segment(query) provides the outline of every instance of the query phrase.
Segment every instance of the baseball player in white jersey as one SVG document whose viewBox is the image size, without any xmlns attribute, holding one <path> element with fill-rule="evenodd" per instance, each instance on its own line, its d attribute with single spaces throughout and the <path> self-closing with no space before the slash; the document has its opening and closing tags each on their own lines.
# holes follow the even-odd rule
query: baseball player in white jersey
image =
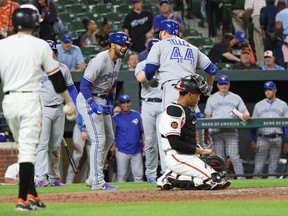
<svg viewBox="0 0 288 216">
<path fill-rule="evenodd" d="M 145 78 L 145 73 L 144 71 L 147 60 L 145 60 L 137 64 L 135 71 L 135 75 L 137 80 L 141 83 L 141 98 L 142 102 L 141 111 L 141 116 L 143 120 L 144 133 L 146 138 L 145 151 L 145 166 L 146 168 L 145 173 L 148 183 L 156 183 L 158 162 L 158 153 L 160 153 L 161 168 L 164 172 L 166 170 L 165 161 L 164 162 L 165 155 L 161 145 L 161 137 L 159 131 L 159 120 L 162 109 L 162 91 L 158 83 L 157 79 L 151 80 L 149 85 Z M 157 39 L 151 39 L 148 44 L 148 52 L 150 51 L 153 45 L 160 41 Z M 159 86 L 150 87 L 153 85 L 151 82 Z"/>
<path fill-rule="evenodd" d="M 75 162 L 76 167 L 78 167 L 84 152 L 84 148 L 85 148 L 87 155 L 88 167 L 89 165 L 88 171 L 90 168 L 90 164 L 89 166 L 90 158 L 90 154 L 91 144 L 89 139 L 88 134 L 83 123 L 82 116 L 78 113 L 76 120 L 76 123 L 73 130 L 73 135 L 72 140 L 73 138 L 73 148 L 74 146 L 73 153 L 73 158 Z M 71 165 L 70 163 L 69 165 L 66 177 L 66 184 L 72 184 L 75 176 L 75 174 Z M 83 174 L 84 177 L 86 174 L 86 178 L 85 181 L 87 179 L 86 172 L 87 168 Z"/>
<path fill-rule="evenodd" d="M 200 96 L 208 87 L 207 83 L 202 76 L 195 74 L 188 79 L 182 79 L 177 83 L 175 87 L 179 92 L 178 100 L 174 103 L 170 103 L 163 112 L 160 118 L 159 130 L 162 136 L 162 145 L 166 155 L 165 159 L 167 167 L 172 171 L 164 173 L 157 181 L 157 187 L 163 190 L 168 190 L 174 187 L 185 189 L 200 189 L 211 190 L 227 188 L 230 184 L 223 170 L 218 172 L 205 162 L 199 155 L 213 155 L 212 150 L 199 148 L 197 145 L 196 136 L 196 114 L 194 109 L 200 99 Z M 199 89 L 200 85 L 203 92 Z"/>
<path fill-rule="evenodd" d="M 204 112 L 206 118 L 231 118 L 235 117 L 231 114 L 234 108 L 243 114 L 243 120 L 245 121 L 249 119 L 250 115 L 243 101 L 240 96 L 229 91 L 230 85 L 230 80 L 228 76 L 224 75 L 220 75 L 217 80 L 217 86 L 219 91 L 215 93 L 208 98 Z M 244 171 L 241 159 L 239 153 L 239 145 L 238 130 L 233 128 L 228 129 L 210 129 L 209 131 L 213 141 L 213 151 L 218 155 L 224 158 L 229 156 L 233 165 L 236 175 L 243 175 Z M 205 138 L 205 143 L 210 143 L 208 136 L 208 132 L 206 129 Z"/>
<path fill-rule="evenodd" d="M 251 146 L 252 150 L 255 154 L 255 163 L 254 174 L 258 175 L 263 173 L 266 160 L 268 159 L 268 174 L 272 175 L 276 173 L 279 159 L 280 157 L 283 140 L 284 137 L 285 141 L 284 148 L 284 153 L 288 153 L 288 131 L 286 127 L 284 131 L 282 127 L 264 127 L 262 128 L 255 128 L 251 129 Z M 288 110 L 287 103 L 277 98 L 276 95 L 277 90 L 276 85 L 273 81 L 267 81 L 264 85 L 264 89 L 266 98 L 260 101 L 256 104 L 254 108 L 252 118 L 287 118 L 288 114 Z M 270 176 L 267 178 L 276 178 L 276 176 Z M 283 138 L 283 134 L 285 135 Z"/>
<path fill-rule="evenodd" d="M 40 16 L 36 8 L 32 5 L 26 5 L 15 10 L 12 16 L 14 30 L 17 34 L 11 36 L 4 39 L 0 40 L 0 78 L 3 85 L 4 98 L 2 104 L 3 112 L 16 143 L 19 144 L 19 151 L 18 162 L 20 166 L 19 175 L 20 179 L 19 186 L 19 192 L 16 206 L 16 210 L 21 211 L 27 211 L 40 208 L 46 208 L 45 204 L 39 199 L 34 182 L 34 166 L 36 159 L 36 150 L 39 140 L 41 129 L 42 113 L 40 91 L 40 81 L 46 71 L 57 93 L 61 94 L 68 105 L 73 109 L 73 113 L 76 114 L 72 100 L 67 90 L 64 78 L 60 70 L 59 64 L 52 56 L 52 51 L 47 42 L 46 42 L 31 35 L 39 28 Z"/>
<path fill-rule="evenodd" d="M 114 136 L 112 124 L 111 114 L 113 114 L 113 102 L 116 90 L 116 84 L 121 64 L 121 59 L 125 55 L 129 45 L 128 36 L 123 32 L 112 33 L 110 37 L 110 49 L 97 54 L 89 63 L 85 71 L 80 84 L 80 92 L 77 98 L 77 107 L 83 118 L 83 121 L 86 127 L 91 142 L 90 161 L 90 172 L 89 177 L 86 182 L 87 185 L 91 185 L 92 190 L 102 189 L 103 190 L 112 190 L 118 187 L 107 184 L 104 179 L 103 166 L 105 158 L 114 140 Z"/>
<path fill-rule="evenodd" d="M 145 69 L 145 73 L 147 80 L 151 80 L 154 75 L 157 72 L 159 76 L 159 81 L 163 89 L 162 98 L 163 109 L 171 102 L 177 100 L 179 94 L 174 90 L 173 85 L 180 79 L 196 73 L 196 67 L 204 70 L 207 75 L 207 80 L 209 87 L 205 93 L 205 95 L 209 95 L 212 90 L 212 87 L 214 79 L 214 75 L 218 72 L 218 68 L 210 61 L 208 57 L 197 48 L 186 41 L 178 37 L 179 27 L 177 23 L 173 20 L 165 20 L 160 23 L 160 28 L 159 37 L 161 41 L 153 46 L 147 57 L 147 63 Z"/>
<path fill-rule="evenodd" d="M 42 126 L 39 145 L 38 145 L 36 162 L 35 167 L 35 183 L 37 187 L 52 186 L 62 186 L 64 185 L 61 180 L 59 169 L 60 155 L 60 150 L 63 136 L 64 132 L 65 116 L 63 109 L 63 99 L 60 95 L 56 93 L 50 80 L 47 75 L 44 75 L 41 81 L 41 97 L 43 105 L 43 113 Z M 70 72 L 68 68 L 65 64 L 60 63 L 60 68 L 66 83 L 67 88 L 72 99 L 76 105 L 76 99 L 78 92 L 75 86 Z M 55 41 L 47 40 L 48 43 L 53 51 L 53 58 L 57 61 L 57 49 Z"/>
</svg>

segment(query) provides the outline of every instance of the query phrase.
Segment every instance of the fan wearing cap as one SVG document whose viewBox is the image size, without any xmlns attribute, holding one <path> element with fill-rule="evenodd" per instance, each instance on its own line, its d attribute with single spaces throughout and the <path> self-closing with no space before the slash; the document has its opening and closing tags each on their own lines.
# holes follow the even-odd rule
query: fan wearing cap
<svg viewBox="0 0 288 216">
<path fill-rule="evenodd" d="M 104 161 L 109 150 L 114 140 L 114 136 L 112 124 L 112 119 L 114 99 L 116 92 L 117 81 L 121 65 L 121 60 L 125 55 L 129 47 L 128 36 L 123 32 L 111 33 L 109 40 L 110 40 L 110 45 L 109 50 L 102 51 L 90 60 L 80 84 L 80 92 L 77 97 L 77 107 L 79 112 L 82 116 L 88 134 L 91 141 L 90 160 L 90 171 L 88 179 L 86 180 L 86 184 L 90 186 L 92 190 L 113 190 L 118 188 L 109 184 L 104 179 L 103 169 L 104 165 Z"/>
<path fill-rule="evenodd" d="M 204 149 L 197 147 L 196 134 L 196 116 L 195 109 L 200 99 L 200 95 L 205 92 L 205 86 L 208 87 L 208 84 L 202 76 L 197 74 L 181 79 L 175 86 L 175 90 L 179 91 L 179 96 L 176 102 L 170 103 L 161 115 L 159 125 L 159 130 L 162 136 L 161 145 L 166 154 L 165 159 L 167 169 L 163 175 L 157 180 L 157 187 L 163 190 L 168 190 L 173 188 L 192 189 L 203 189 L 208 190 L 227 188 L 231 183 L 225 178 L 225 174 L 216 172 L 213 168 L 200 159 L 199 154 L 204 155 L 214 155 L 213 151 L 209 149 Z"/>
<path fill-rule="evenodd" d="M 262 68 L 255 63 L 251 62 L 251 50 L 248 48 L 243 48 L 241 51 L 240 58 L 240 62 L 238 62 L 233 65 L 233 69 L 252 70 L 255 69 L 260 69 Z"/>
<path fill-rule="evenodd" d="M 245 105 L 241 97 L 238 95 L 229 91 L 230 87 L 230 78 L 225 75 L 220 75 L 217 80 L 217 85 L 218 91 L 212 95 L 208 98 L 204 112 L 206 118 L 211 118 L 215 119 L 220 118 L 232 118 L 237 117 L 231 114 L 234 108 L 243 114 L 243 120 L 246 121 L 250 118 L 250 114 Z M 229 156 L 233 165 L 236 175 L 243 175 L 244 171 L 241 159 L 239 153 L 239 145 L 238 130 L 234 128 L 226 128 L 222 129 L 209 129 L 209 134 L 207 128 L 205 131 L 205 143 L 211 143 L 213 140 L 213 151 L 218 155 L 226 159 Z M 209 139 L 211 136 L 212 140 Z M 207 135 L 210 134 L 210 137 Z"/>
<path fill-rule="evenodd" d="M 148 11 L 143 10 L 142 8 L 143 4 L 143 0 L 131 0 L 131 1 L 133 5 L 133 10 L 128 14 L 126 16 L 124 20 L 123 25 L 124 32 L 128 35 L 131 40 L 131 50 L 136 52 L 139 53 L 145 50 L 146 49 L 145 44 L 146 38 L 151 37 L 152 31 L 153 18 L 153 14 Z"/>
<path fill-rule="evenodd" d="M 83 55 L 80 48 L 78 46 L 74 45 L 73 44 L 72 36 L 68 33 L 65 33 L 61 38 L 61 44 L 57 44 L 58 56 L 57 54 L 58 61 L 64 64 L 68 67 L 71 72 L 83 72 L 86 66 Z"/>
<path fill-rule="evenodd" d="M 250 43 L 249 42 L 247 38 L 246 32 L 243 30 L 239 30 L 235 32 L 236 43 L 233 45 L 232 50 L 232 54 L 239 58 L 240 58 L 240 55 L 243 48 L 249 48 L 250 50 L 250 58 L 251 62 L 255 63 L 255 56 Z"/>
<path fill-rule="evenodd" d="M 168 19 L 173 20 L 177 22 L 179 26 L 179 36 L 182 36 L 182 34 L 184 31 L 185 30 L 184 23 L 180 16 L 178 16 L 177 12 L 172 13 L 171 10 L 171 0 L 161 0 L 159 1 L 160 9 L 160 13 L 155 16 L 153 22 L 153 30 L 155 34 L 155 37 L 158 37 L 158 34 L 160 30 L 160 24 L 163 20 L 167 20 Z"/>
<path fill-rule="evenodd" d="M 143 182 L 143 159 L 142 157 L 144 149 L 145 142 L 145 138 L 141 116 L 139 112 L 131 109 L 131 100 L 129 95 L 121 95 L 118 100 L 119 104 L 120 110 L 113 118 L 113 122 L 115 137 L 115 142 L 116 150 L 115 154 L 117 163 L 117 174 L 118 182 L 123 182 L 127 181 L 131 170 L 133 177 L 135 182 Z"/>
<path fill-rule="evenodd" d="M 283 151 L 286 155 L 288 152 L 288 128 L 274 127 L 262 127 L 260 128 L 255 128 L 251 129 L 250 138 L 252 151 L 255 153 L 255 163 L 254 174 L 256 175 L 263 174 L 266 161 L 268 161 L 268 174 L 272 175 L 277 173 L 277 168 L 283 142 L 284 142 Z M 272 81 L 268 81 L 264 83 L 264 90 L 265 98 L 257 103 L 255 105 L 252 116 L 254 118 L 288 118 L 288 107 L 286 102 L 281 100 L 276 96 L 277 90 L 276 84 Z M 276 176 L 269 176 L 269 178 L 276 178 Z"/>
<path fill-rule="evenodd" d="M 276 64 L 275 62 L 275 58 L 272 51 L 270 50 L 268 50 L 264 52 L 264 63 L 265 63 L 263 67 L 262 65 L 262 70 L 285 70 L 285 68 Z"/>
</svg>

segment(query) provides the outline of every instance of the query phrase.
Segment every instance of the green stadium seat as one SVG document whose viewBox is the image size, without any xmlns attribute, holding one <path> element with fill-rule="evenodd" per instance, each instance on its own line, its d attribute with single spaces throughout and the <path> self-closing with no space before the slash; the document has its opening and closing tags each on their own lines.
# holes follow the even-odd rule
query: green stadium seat
<svg viewBox="0 0 288 216">
<path fill-rule="evenodd" d="M 120 5 L 116 8 L 117 13 L 118 12 L 126 14 L 125 15 L 129 13 L 130 13 L 130 12 L 133 8 L 132 4 L 122 4 Z"/>
<path fill-rule="evenodd" d="M 194 37 L 189 37 L 189 42 L 193 45 L 199 47 L 206 45 L 212 45 L 214 44 L 212 40 L 210 38 L 204 37 L 196 36 Z"/>
<path fill-rule="evenodd" d="M 96 13 L 100 14 L 105 13 L 109 13 L 114 11 L 112 10 L 114 10 L 112 5 L 110 4 L 98 4 L 93 7 L 93 12 Z"/>
<path fill-rule="evenodd" d="M 85 47 L 81 48 L 81 49 L 83 56 L 87 56 L 95 54 L 95 46 L 87 46 L 89 47 Z"/>
<path fill-rule="evenodd" d="M 188 27 L 187 29 L 186 27 L 183 33 L 183 37 L 190 37 L 201 36 L 202 38 L 202 33 L 198 32 L 196 29 L 192 29 Z"/>
<path fill-rule="evenodd" d="M 78 20 L 74 20 L 70 22 L 69 26 L 69 30 L 71 31 L 80 30 L 78 29 L 83 29 L 84 28 L 82 22 Z"/>
<path fill-rule="evenodd" d="M 225 63 L 221 62 L 222 63 L 218 62 L 220 63 L 215 63 L 216 67 L 217 66 L 219 70 L 227 70 L 231 69 L 233 65 L 229 63 Z"/>
</svg>

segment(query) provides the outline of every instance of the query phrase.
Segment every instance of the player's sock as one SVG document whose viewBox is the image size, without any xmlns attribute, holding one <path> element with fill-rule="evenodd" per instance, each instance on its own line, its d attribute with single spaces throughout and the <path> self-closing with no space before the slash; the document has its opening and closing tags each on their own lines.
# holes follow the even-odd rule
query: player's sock
<svg viewBox="0 0 288 216">
<path fill-rule="evenodd" d="M 31 194 L 35 197 L 39 196 L 38 195 L 37 193 L 35 184 L 34 179 L 35 171 L 34 166 L 33 164 L 32 176 L 31 174 L 30 182 L 28 190 L 28 194 Z"/>
<path fill-rule="evenodd" d="M 31 179 L 32 178 L 33 180 L 34 176 L 34 166 L 32 163 L 28 163 L 29 162 L 25 163 L 20 163 L 19 166 L 19 193 L 18 198 L 23 198 L 21 199 L 25 200 L 27 199 L 27 195 L 29 190 Z"/>
</svg>

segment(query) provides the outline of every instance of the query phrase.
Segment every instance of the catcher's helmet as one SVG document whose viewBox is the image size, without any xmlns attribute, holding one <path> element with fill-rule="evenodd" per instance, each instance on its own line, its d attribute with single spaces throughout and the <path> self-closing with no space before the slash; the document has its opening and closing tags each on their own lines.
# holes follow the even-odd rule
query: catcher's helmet
<svg viewBox="0 0 288 216">
<path fill-rule="evenodd" d="M 117 33 L 112 33 L 110 36 L 109 41 L 110 39 L 110 43 L 121 44 L 119 45 L 124 44 L 130 45 L 129 44 L 128 36 L 123 32 L 115 32 Z"/>
<path fill-rule="evenodd" d="M 217 83 L 222 84 L 226 84 L 230 83 L 230 80 L 228 76 L 226 75 L 220 75 L 217 80 Z"/>
<path fill-rule="evenodd" d="M 264 88 L 265 89 L 270 89 L 271 90 L 276 89 L 276 84 L 272 81 L 267 81 L 266 83 L 265 81 Z"/>
<path fill-rule="evenodd" d="M 211 90 L 209 88 L 208 84 L 204 78 L 200 75 L 198 74 L 194 74 L 192 75 L 184 78 L 179 81 L 175 86 L 176 90 L 187 93 L 189 92 L 194 93 L 202 94 L 206 96 L 210 95 Z"/>
<path fill-rule="evenodd" d="M 13 13 L 12 17 L 12 21 L 15 33 L 16 32 L 17 32 L 21 29 L 29 29 L 36 30 L 39 28 L 40 24 L 40 16 L 38 11 L 36 7 L 32 5 L 22 5 L 21 7 L 16 9 Z"/>
<path fill-rule="evenodd" d="M 120 96 L 118 101 L 120 102 L 118 103 L 128 102 L 132 101 L 131 100 L 129 95 L 125 94 L 126 95 L 122 95 Z"/>
<path fill-rule="evenodd" d="M 159 31 L 166 30 L 169 34 L 173 35 L 177 35 L 178 37 L 179 33 L 179 26 L 177 22 L 173 20 L 162 20 L 160 24 Z"/>
<path fill-rule="evenodd" d="M 150 50 L 154 44 L 160 41 L 159 39 L 153 39 L 149 41 L 148 46 L 148 50 Z"/>
</svg>

